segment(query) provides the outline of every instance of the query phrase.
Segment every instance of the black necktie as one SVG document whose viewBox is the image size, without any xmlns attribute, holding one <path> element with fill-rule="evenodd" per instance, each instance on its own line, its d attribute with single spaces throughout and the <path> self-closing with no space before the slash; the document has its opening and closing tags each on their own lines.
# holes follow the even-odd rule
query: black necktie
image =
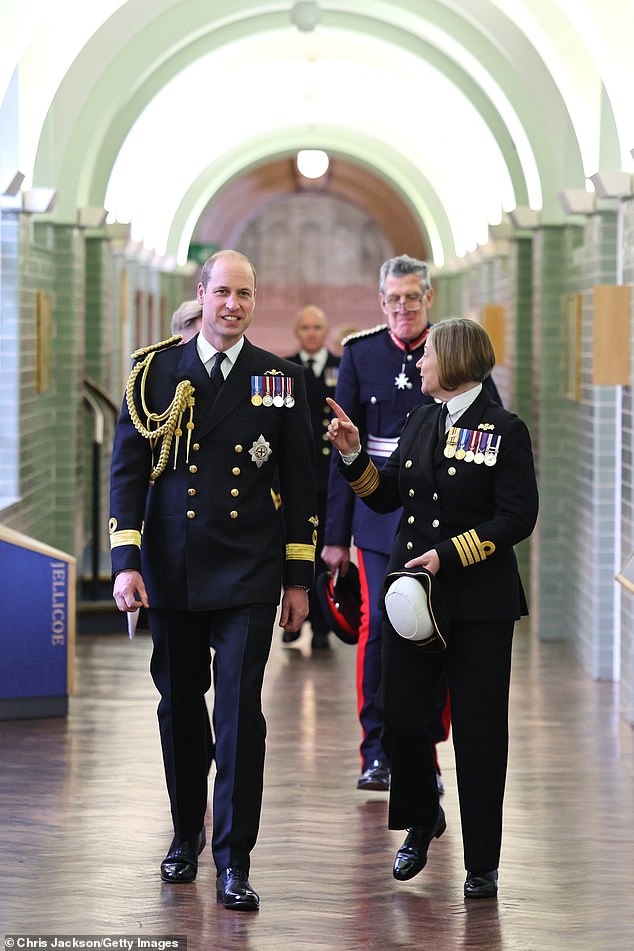
<svg viewBox="0 0 634 951">
<path fill-rule="evenodd" d="M 216 397 L 224 381 L 224 377 L 221 368 L 222 363 L 226 356 L 225 352 L 217 352 L 214 359 L 214 363 L 212 367 L 210 376 L 211 384 Z"/>
<path fill-rule="evenodd" d="M 313 376 L 315 376 L 314 369 L 315 361 L 313 358 L 309 358 L 306 362 L 306 369 L 309 374 Z"/>
</svg>

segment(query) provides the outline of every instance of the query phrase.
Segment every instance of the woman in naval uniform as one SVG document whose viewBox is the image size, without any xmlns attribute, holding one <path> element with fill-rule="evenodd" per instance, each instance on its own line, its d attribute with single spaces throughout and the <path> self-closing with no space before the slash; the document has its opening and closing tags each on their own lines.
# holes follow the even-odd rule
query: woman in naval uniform
<svg viewBox="0 0 634 951">
<path fill-rule="evenodd" d="M 502 813 L 508 750 L 508 702 L 514 622 L 528 612 L 513 547 L 531 534 L 538 514 L 538 495 L 529 433 L 523 421 L 491 400 L 481 385 L 496 360 L 487 332 L 471 319 L 451 318 L 432 326 L 418 364 L 422 392 L 439 402 L 419 406 L 409 416 L 398 447 L 380 471 L 361 447 L 358 430 L 337 403 L 328 436 L 342 456 L 338 466 L 354 490 L 373 511 L 385 512 L 404 507 L 387 574 L 410 569 L 428 570 L 442 590 L 449 614 L 448 646 L 445 652 L 432 653 L 399 636 L 386 619 L 384 673 L 386 737 L 392 766 L 388 827 L 409 830 L 397 854 L 392 874 L 401 881 L 410 879 L 425 867 L 429 844 L 446 830 L 445 816 L 439 802 L 432 740 L 426 729 L 440 676 L 446 672 L 449 686 L 466 877 L 463 894 L 470 899 L 496 896 L 502 833 Z"/>
</svg>

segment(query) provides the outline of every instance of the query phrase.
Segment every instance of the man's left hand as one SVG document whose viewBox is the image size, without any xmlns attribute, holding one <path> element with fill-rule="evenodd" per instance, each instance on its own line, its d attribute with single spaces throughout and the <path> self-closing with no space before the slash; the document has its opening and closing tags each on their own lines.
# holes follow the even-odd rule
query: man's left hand
<svg viewBox="0 0 634 951">
<path fill-rule="evenodd" d="M 308 592 L 302 588 L 294 587 L 290 587 L 285 590 L 283 597 L 279 624 L 285 630 L 291 632 L 297 632 L 309 614 Z"/>
</svg>

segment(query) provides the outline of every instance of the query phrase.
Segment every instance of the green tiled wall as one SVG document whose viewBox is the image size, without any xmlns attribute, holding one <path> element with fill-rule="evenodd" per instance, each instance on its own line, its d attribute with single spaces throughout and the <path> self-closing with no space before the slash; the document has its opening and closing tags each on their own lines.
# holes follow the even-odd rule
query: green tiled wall
<svg viewBox="0 0 634 951">
<path fill-rule="evenodd" d="M 619 567 L 628 559 L 634 550 L 634 404 L 631 385 L 623 388 L 621 414 L 622 452 L 621 515 L 622 534 Z M 620 704 L 623 714 L 630 724 L 634 725 L 634 594 L 625 588 L 619 589 L 621 613 L 620 620 Z M 623 265 L 622 281 L 630 286 L 634 285 L 634 201 L 629 201 L 622 206 L 621 244 Z M 630 365 L 634 368 L 634 345 L 630 344 Z M 634 327 L 634 292 L 631 299 L 633 308 L 631 326 Z"/>
<path fill-rule="evenodd" d="M 465 270 L 436 274 L 433 319 L 462 314 L 479 318 L 486 303 L 503 304 L 506 310 L 506 360 L 494 372 L 506 406 L 523 416 L 532 433 L 540 484 L 541 508 L 538 528 L 532 540 L 517 548 L 521 572 L 530 596 L 533 625 L 542 638 L 564 638 L 573 642 L 582 665 L 591 676 L 609 678 L 621 671 L 622 706 L 631 723 L 634 719 L 634 597 L 614 583 L 614 571 L 634 547 L 634 406 L 630 387 L 595 386 L 592 382 L 592 286 L 617 280 L 615 261 L 623 261 L 623 280 L 634 282 L 634 212 L 630 203 L 621 214 L 606 208 L 575 225 L 543 227 L 532 233 L 516 233 L 505 252 L 465 263 Z M 5 421 L 0 469 L 0 493 L 5 501 L 14 487 L 19 498 L 0 512 L 2 522 L 79 557 L 80 570 L 91 540 L 92 422 L 81 397 L 84 375 L 94 380 L 119 408 L 132 349 L 168 335 L 170 314 L 184 299 L 194 297 L 196 276 L 159 270 L 143 257 L 112 246 L 103 234 L 85 235 L 74 227 L 41 223 L 26 215 L 3 213 L 0 223 L 2 266 L 0 277 L 2 376 L 0 380 L 0 406 Z M 581 363 L 581 400 L 575 401 L 565 396 L 566 346 L 564 305 L 567 295 L 582 294 Z M 36 393 L 36 291 L 44 290 L 52 296 L 52 371 L 49 391 Z M 101 548 L 107 563 L 107 482 L 114 417 L 107 418 L 100 471 Z M 122 294 L 129 321 L 123 324 Z"/>
</svg>

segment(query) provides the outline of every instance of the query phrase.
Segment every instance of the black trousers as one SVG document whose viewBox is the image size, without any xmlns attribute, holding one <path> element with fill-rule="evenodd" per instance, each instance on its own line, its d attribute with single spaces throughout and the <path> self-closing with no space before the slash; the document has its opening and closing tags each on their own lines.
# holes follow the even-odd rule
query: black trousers
<svg viewBox="0 0 634 951">
<path fill-rule="evenodd" d="M 384 631 L 385 724 L 385 743 L 392 769 L 388 824 L 391 829 L 403 829 L 418 826 L 432 828 L 437 818 L 439 804 L 432 736 L 427 725 L 433 721 L 439 679 L 446 673 L 451 703 L 453 744 L 455 753 L 465 867 L 472 871 L 487 871 L 498 867 L 501 847 L 503 803 L 508 753 L 508 703 L 514 621 L 489 623 L 452 623 L 448 650 L 441 654 L 428 653 L 402 638 L 386 623 Z"/>
<path fill-rule="evenodd" d="M 328 567 L 321 558 L 321 553 L 324 543 L 324 535 L 326 520 L 327 493 L 317 492 L 317 509 L 318 521 L 315 560 L 315 580 L 323 573 L 328 571 Z M 308 591 L 309 605 L 309 614 L 307 619 L 314 634 L 328 634 L 330 630 L 329 622 L 324 615 L 315 585 Z"/>
<path fill-rule="evenodd" d="M 149 611 L 149 619 L 153 642 L 151 673 L 160 695 L 158 716 L 165 772 L 175 835 L 182 839 L 195 837 L 203 826 L 208 794 L 208 775 L 214 751 L 205 695 L 211 685 L 210 644 L 213 650 L 214 703 L 213 707 L 216 771 L 213 796 L 212 851 L 218 872 L 233 864 L 250 870 L 250 854 L 257 840 L 262 800 L 266 726 L 261 706 L 261 691 L 265 667 L 270 650 L 276 605 L 263 604 L 209 612 Z"/>
</svg>

